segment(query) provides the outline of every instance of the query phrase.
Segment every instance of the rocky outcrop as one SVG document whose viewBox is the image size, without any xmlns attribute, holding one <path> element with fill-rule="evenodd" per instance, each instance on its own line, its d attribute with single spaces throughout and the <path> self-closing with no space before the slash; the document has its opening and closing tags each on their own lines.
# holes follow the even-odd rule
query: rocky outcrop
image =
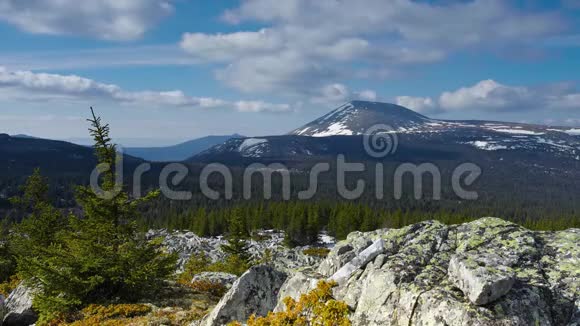
<svg viewBox="0 0 580 326">
<path fill-rule="evenodd" d="M 222 272 L 203 272 L 195 275 L 192 279 L 191 283 L 202 281 L 207 281 L 213 283 L 217 283 L 222 285 L 229 289 L 232 285 L 238 278 L 236 275 Z"/>
<path fill-rule="evenodd" d="M 268 252 L 272 263 L 277 269 L 285 271 L 290 271 L 307 266 L 313 267 L 317 267 L 323 259 L 318 257 L 314 257 L 303 254 L 303 250 L 309 247 L 298 247 L 290 249 L 284 246 L 284 233 L 271 230 L 263 230 L 256 234 L 260 241 L 253 240 L 248 240 L 248 250 L 253 259 L 260 260 Z M 192 232 L 182 231 L 169 232 L 166 230 L 151 230 L 146 233 L 146 237 L 150 239 L 162 237 L 164 246 L 171 252 L 177 253 L 178 257 L 177 272 L 182 272 L 186 263 L 193 254 L 205 254 L 214 262 L 225 259 L 226 253 L 222 250 L 222 246 L 228 242 L 222 237 L 199 237 Z M 332 246 L 334 239 L 323 233 L 321 233 L 318 246 Z"/>
<path fill-rule="evenodd" d="M 26 326 L 34 324 L 37 321 L 38 317 L 32 308 L 32 290 L 21 283 L 10 294 L 6 300 L 5 305 L 5 313 L 2 325 L 5 326 Z"/>
<path fill-rule="evenodd" d="M 356 232 L 350 234 L 346 240 L 338 243 L 316 271 L 309 270 L 293 274 L 280 289 L 277 311 L 283 308 L 282 298 L 289 296 L 296 298 L 302 293 L 308 292 L 318 280 L 330 278 L 345 265 L 367 254 L 366 249 L 379 240 L 383 241 L 384 247 L 375 257 L 366 261 L 342 280 L 334 290 L 335 297 L 346 302 L 352 311 L 351 318 L 353 325 L 561 325 L 580 325 L 579 303 L 580 299 L 580 229 L 552 232 L 534 232 L 497 218 L 484 218 L 460 225 L 445 225 L 436 221 L 423 222 L 400 229 L 384 229 L 366 233 Z"/>
<path fill-rule="evenodd" d="M 202 325 L 213 326 L 224 325 L 232 321 L 246 321 L 253 314 L 263 316 L 274 309 L 277 303 L 278 292 L 286 279 L 286 274 L 266 265 L 259 265 L 251 268 L 238 279 L 202 323 Z"/>
</svg>

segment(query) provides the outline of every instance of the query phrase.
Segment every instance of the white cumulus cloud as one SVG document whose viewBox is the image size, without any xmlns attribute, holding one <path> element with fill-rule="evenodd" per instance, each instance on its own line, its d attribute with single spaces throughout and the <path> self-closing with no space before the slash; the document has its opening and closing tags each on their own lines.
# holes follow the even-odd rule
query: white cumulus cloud
<svg viewBox="0 0 580 326">
<path fill-rule="evenodd" d="M 239 32 L 227 34 L 218 34 L 212 35 L 200 33 L 187 33 L 183 35 L 180 45 L 187 52 L 205 61 L 226 61 L 235 59 L 241 55 L 248 55 L 271 52 L 280 48 L 283 44 L 279 38 L 270 30 L 265 29 L 255 32 Z"/>
<path fill-rule="evenodd" d="M 174 11 L 171 0 L 38 0 L 0 0 L 0 20 L 13 25 L 24 31 L 37 34 L 62 35 L 76 35 L 93 37 L 99 39 L 123 41 L 140 38 L 144 33 Z"/>
<path fill-rule="evenodd" d="M 227 108 L 236 110 L 240 112 L 282 112 L 291 111 L 292 107 L 287 104 L 277 104 L 260 101 L 230 101 L 222 99 L 203 97 L 195 97 L 187 95 L 182 90 L 164 91 L 127 91 L 116 85 L 103 83 L 74 75 L 65 75 L 42 73 L 27 71 L 12 71 L 0 66 L 0 98 L 35 101 L 40 100 L 53 100 L 57 101 L 70 100 L 90 102 L 102 100 L 125 104 L 144 106 L 161 106 L 207 108 Z"/>
<path fill-rule="evenodd" d="M 313 90 L 318 90 L 331 85 L 343 83 L 354 76 L 381 76 L 396 70 L 403 70 L 409 65 L 427 64 L 444 59 L 451 53 L 468 49 L 491 52 L 506 47 L 525 47 L 535 43 L 540 39 L 561 34 L 565 25 L 564 20 L 558 13 L 529 11 L 517 8 L 502 0 L 489 0 L 426 2 L 407 0 L 316 1 L 306 0 L 243 0 L 238 7 L 223 13 L 223 19 L 231 24 L 254 23 L 265 27 L 256 31 L 246 30 L 225 34 L 185 33 L 181 41 L 181 47 L 194 58 L 218 63 L 216 77 L 229 86 L 241 91 L 313 96 Z"/>
<path fill-rule="evenodd" d="M 436 105 L 432 98 L 425 97 L 398 96 L 395 101 L 398 105 L 414 110 L 414 111 L 423 113 L 430 112 L 436 109 Z"/>
<path fill-rule="evenodd" d="M 580 109 L 580 92 L 572 84 L 554 84 L 535 87 L 505 85 L 492 80 L 483 80 L 473 85 L 460 88 L 456 90 L 443 92 L 438 98 L 405 96 L 400 96 L 395 99 L 398 104 L 420 112 L 429 113 L 427 112 L 474 111 L 509 112 L 545 109 L 552 110 Z"/>
<path fill-rule="evenodd" d="M 371 101 L 375 101 L 379 98 L 378 97 L 375 91 L 371 90 L 363 90 L 359 92 L 357 92 L 357 95 L 360 100 Z"/>
<path fill-rule="evenodd" d="M 337 83 L 324 85 L 319 91 L 311 96 L 311 102 L 317 104 L 321 104 L 329 106 L 336 105 L 348 101 L 356 99 L 360 100 L 373 101 L 377 100 L 377 95 L 375 91 L 371 90 L 352 91 L 349 87 L 343 84 Z"/>
</svg>

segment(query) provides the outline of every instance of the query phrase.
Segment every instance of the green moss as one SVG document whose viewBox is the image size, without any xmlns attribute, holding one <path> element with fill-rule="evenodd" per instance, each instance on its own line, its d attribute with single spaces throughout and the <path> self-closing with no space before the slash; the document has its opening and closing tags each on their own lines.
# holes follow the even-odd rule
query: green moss
<svg viewBox="0 0 580 326">
<path fill-rule="evenodd" d="M 496 304 L 494 307 L 494 311 L 497 316 L 505 316 L 505 311 L 502 306 L 501 304 Z"/>
</svg>

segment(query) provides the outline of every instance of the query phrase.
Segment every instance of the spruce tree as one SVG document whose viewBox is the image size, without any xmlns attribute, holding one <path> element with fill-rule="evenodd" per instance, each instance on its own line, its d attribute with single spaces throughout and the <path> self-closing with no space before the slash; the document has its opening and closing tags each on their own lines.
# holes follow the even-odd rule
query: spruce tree
<svg viewBox="0 0 580 326">
<path fill-rule="evenodd" d="M 149 200 L 157 194 L 152 192 L 140 200 L 133 200 L 115 181 L 119 172 L 115 168 L 117 154 L 109 136 L 109 126 L 101 122 L 91 109 L 92 115 L 90 132 L 95 141 L 95 151 L 102 174 L 101 188 L 105 192 L 112 192 L 107 196 L 96 193 L 88 186 L 77 187 L 76 200 L 82 211 L 82 216 L 70 215 L 67 227 L 54 233 L 46 232 L 30 243 L 31 252 L 36 256 L 28 258 L 25 252 L 19 252 L 19 270 L 27 283 L 37 290 L 33 302 L 34 306 L 40 313 L 40 322 L 46 322 L 61 313 L 70 311 L 91 303 L 105 303 L 113 301 L 132 301 L 152 293 L 161 286 L 164 279 L 171 275 L 175 267 L 176 257 L 160 251 L 159 245 L 147 241 L 142 234 L 138 233 L 134 221 L 137 205 Z M 45 222 L 54 218 L 52 209 L 41 209 L 37 220 Z M 32 192 L 32 198 L 43 198 L 43 192 Z M 34 264 L 26 265 L 30 259 Z M 42 203 L 41 208 L 48 206 Z M 26 193 L 24 199 L 28 202 Z"/>
<path fill-rule="evenodd" d="M 67 224 L 67 220 L 57 209 L 53 207 L 49 200 L 48 193 L 49 186 L 47 180 L 41 174 L 39 169 L 35 169 L 32 175 L 28 177 L 22 188 L 23 194 L 20 196 L 13 197 L 10 201 L 19 213 L 24 216 L 20 223 L 15 225 L 11 234 L 9 243 L 18 263 L 20 277 L 25 278 L 32 278 L 37 270 L 42 267 L 43 259 L 51 255 L 52 248 L 57 242 L 58 233 L 66 231 Z"/>
<path fill-rule="evenodd" d="M 227 244 L 222 246 L 222 250 L 226 253 L 232 256 L 237 257 L 246 263 L 250 263 L 251 256 L 248 251 L 249 247 L 247 241 L 249 237 L 249 234 L 247 230 L 239 208 L 234 208 L 229 219 L 228 224 Z"/>
</svg>

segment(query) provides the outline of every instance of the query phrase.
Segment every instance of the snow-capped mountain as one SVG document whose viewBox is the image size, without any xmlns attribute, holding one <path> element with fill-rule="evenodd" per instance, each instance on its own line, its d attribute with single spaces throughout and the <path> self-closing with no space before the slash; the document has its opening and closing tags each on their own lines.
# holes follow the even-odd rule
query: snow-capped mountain
<svg viewBox="0 0 580 326">
<path fill-rule="evenodd" d="M 466 121 L 440 120 L 430 118 L 398 105 L 378 102 L 352 101 L 341 106 L 327 114 L 285 135 L 231 140 L 200 154 L 197 158 L 208 160 L 216 155 L 220 157 L 257 158 L 291 160 L 302 160 L 308 157 L 317 157 L 331 155 L 338 153 L 351 154 L 362 152 L 362 135 L 377 132 L 375 126 L 380 126 L 378 132 L 388 132 L 396 135 L 402 148 L 426 147 L 433 151 L 441 150 L 442 146 L 447 147 L 459 148 L 459 152 L 475 150 L 479 152 L 495 152 L 499 155 L 504 155 L 508 152 L 533 154 L 553 158 L 580 161 L 580 129 L 526 124 L 519 123 L 470 120 Z M 416 155 L 420 157 L 420 153 L 414 151 Z"/>
<path fill-rule="evenodd" d="M 382 123 L 399 130 L 406 130 L 416 128 L 424 125 L 431 120 L 422 115 L 398 105 L 378 102 L 352 101 L 341 106 L 321 117 L 289 133 L 295 135 L 318 137 L 322 137 L 340 135 L 359 135 L 363 134 L 374 125 Z"/>
<path fill-rule="evenodd" d="M 471 145 L 482 150 L 510 150 L 519 149 L 545 151 L 574 156 L 580 155 L 580 128 L 567 128 L 506 122 L 435 120 L 403 107 L 393 104 L 376 102 L 352 101 L 341 106 L 327 114 L 291 132 L 290 134 L 315 137 L 324 137 L 340 135 L 362 135 L 369 132 L 376 124 L 383 124 L 391 128 L 387 131 L 399 134 L 422 134 L 422 138 L 431 138 L 442 137 L 441 133 L 456 134 L 455 142 Z"/>
</svg>

